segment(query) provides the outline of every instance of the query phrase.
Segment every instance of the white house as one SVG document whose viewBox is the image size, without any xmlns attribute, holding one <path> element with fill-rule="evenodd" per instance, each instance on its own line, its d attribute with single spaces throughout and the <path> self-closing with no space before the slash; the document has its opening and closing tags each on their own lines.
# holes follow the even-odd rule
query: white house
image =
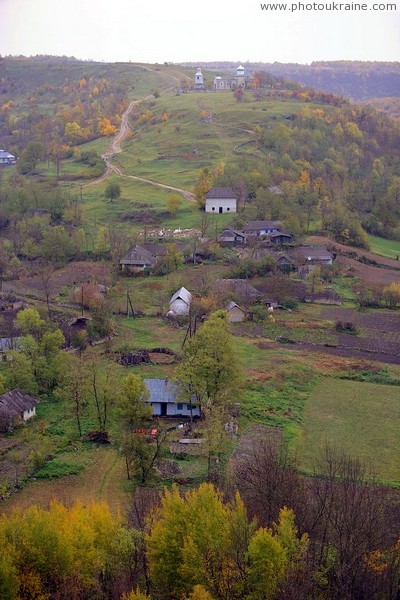
<svg viewBox="0 0 400 600">
<path fill-rule="evenodd" d="M 205 195 L 205 211 L 208 213 L 216 213 L 220 214 L 225 213 L 237 213 L 237 198 L 231 187 L 214 187 Z"/>
<path fill-rule="evenodd" d="M 37 399 L 23 392 L 18 387 L 0 396 L 0 432 L 7 432 L 12 430 L 14 426 L 26 421 L 36 415 L 36 409 Z"/>
<path fill-rule="evenodd" d="M 192 295 L 186 288 L 182 287 L 171 297 L 169 305 L 169 310 L 175 315 L 181 316 L 188 315 L 189 313 Z"/>
<path fill-rule="evenodd" d="M 193 404 L 189 401 L 180 399 L 181 392 L 178 383 L 172 381 L 167 379 L 145 379 L 144 381 L 149 391 L 149 398 L 145 401 L 152 405 L 153 416 L 168 417 L 175 417 L 179 416 L 186 417 L 200 417 L 200 406 Z"/>
<path fill-rule="evenodd" d="M 16 157 L 8 152 L 4 150 L 0 149 L 0 165 L 12 165 L 16 164 Z"/>
</svg>

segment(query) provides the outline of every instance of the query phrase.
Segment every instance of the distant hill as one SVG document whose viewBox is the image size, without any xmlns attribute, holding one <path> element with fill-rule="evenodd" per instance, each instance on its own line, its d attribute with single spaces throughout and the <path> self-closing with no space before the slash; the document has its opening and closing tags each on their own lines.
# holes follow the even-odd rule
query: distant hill
<svg viewBox="0 0 400 600">
<path fill-rule="evenodd" d="M 294 81 L 324 91 L 344 96 L 357 101 L 364 101 L 372 98 L 393 97 L 400 97 L 400 62 L 378 62 L 340 61 L 324 62 L 314 62 L 309 65 L 276 63 L 243 63 L 249 74 L 258 70 L 268 71 L 275 76 Z M 199 66 L 214 70 L 229 70 L 237 66 L 237 63 L 229 62 L 200 62 L 198 63 L 184 63 L 188 66 Z"/>
</svg>

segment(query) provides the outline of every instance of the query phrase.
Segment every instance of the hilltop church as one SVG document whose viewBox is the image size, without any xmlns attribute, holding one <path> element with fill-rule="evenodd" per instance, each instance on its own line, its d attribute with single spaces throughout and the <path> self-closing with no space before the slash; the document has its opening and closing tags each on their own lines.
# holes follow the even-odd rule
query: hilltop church
<svg viewBox="0 0 400 600">
<path fill-rule="evenodd" d="M 226 77 L 216 76 L 214 79 L 214 91 L 230 91 L 234 90 L 238 88 L 246 89 L 248 86 L 249 76 L 245 75 L 245 70 L 243 66 L 239 65 L 236 70 L 236 76 Z"/>
<path fill-rule="evenodd" d="M 215 76 L 214 78 L 213 87 L 214 91 L 232 91 L 238 88 L 246 89 L 249 83 L 250 77 L 245 74 L 245 70 L 243 66 L 239 65 L 236 70 L 236 75 L 228 77 Z M 205 89 L 204 79 L 201 68 L 197 68 L 195 76 L 194 88 L 197 92 Z"/>
</svg>

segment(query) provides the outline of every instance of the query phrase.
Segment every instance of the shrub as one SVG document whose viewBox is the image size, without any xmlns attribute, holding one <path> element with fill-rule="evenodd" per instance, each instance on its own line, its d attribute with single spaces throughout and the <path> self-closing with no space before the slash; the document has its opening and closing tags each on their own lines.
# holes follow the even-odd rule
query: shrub
<svg viewBox="0 0 400 600">
<path fill-rule="evenodd" d="M 357 333 L 357 330 L 355 325 L 351 322 L 347 322 L 339 320 L 337 320 L 335 324 L 335 327 L 336 331 L 349 333 L 353 334 Z"/>
<path fill-rule="evenodd" d="M 64 476 L 73 474 L 76 475 L 80 473 L 83 469 L 82 465 L 73 464 L 55 460 L 45 464 L 34 476 L 38 479 L 50 479 Z"/>
</svg>

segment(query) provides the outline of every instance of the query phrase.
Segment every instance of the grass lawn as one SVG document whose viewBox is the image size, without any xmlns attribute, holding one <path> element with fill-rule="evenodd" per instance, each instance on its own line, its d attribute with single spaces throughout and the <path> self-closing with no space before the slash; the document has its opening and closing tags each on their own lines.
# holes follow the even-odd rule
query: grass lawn
<svg viewBox="0 0 400 600">
<path fill-rule="evenodd" d="M 399 259 L 400 255 L 400 241 L 385 239 L 377 236 L 367 235 L 371 246 L 371 251 L 376 254 L 394 259 Z"/>
<path fill-rule="evenodd" d="M 302 467 L 311 472 L 320 449 L 327 443 L 333 445 L 339 449 L 343 448 L 347 453 L 371 466 L 372 470 L 379 480 L 400 485 L 400 464 L 398 459 L 400 451 L 400 438 L 398 428 L 400 417 L 400 388 L 395 386 L 386 386 L 377 384 L 346 381 L 325 377 L 314 390 L 305 405 L 302 436 L 299 446 L 299 456 Z"/>
</svg>

